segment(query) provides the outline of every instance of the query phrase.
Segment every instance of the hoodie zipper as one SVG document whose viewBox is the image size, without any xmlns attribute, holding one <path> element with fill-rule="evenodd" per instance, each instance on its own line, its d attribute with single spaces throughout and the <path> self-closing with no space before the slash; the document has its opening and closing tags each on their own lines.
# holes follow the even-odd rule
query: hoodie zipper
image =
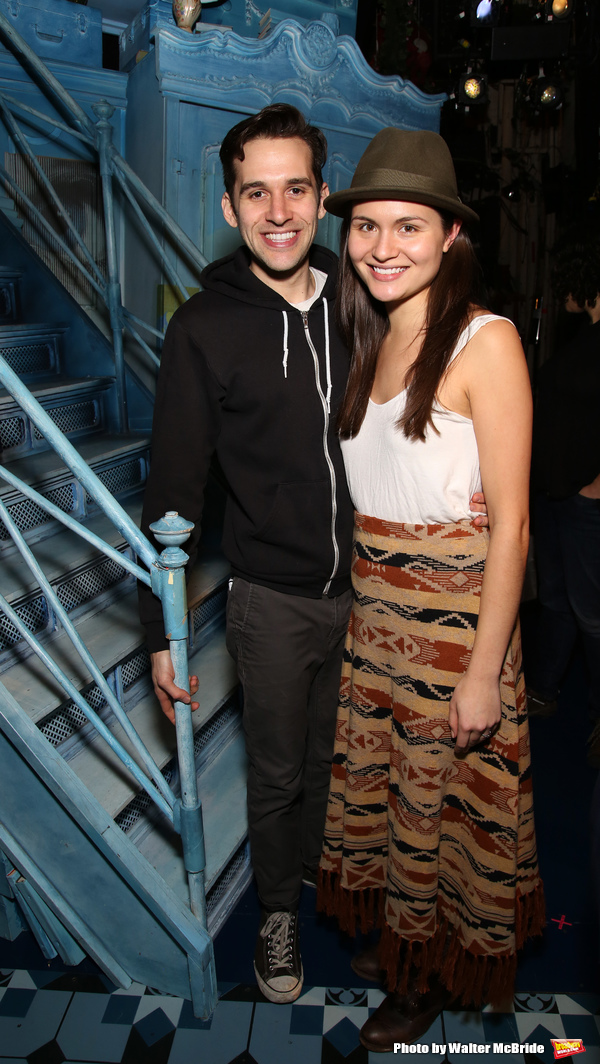
<svg viewBox="0 0 600 1064">
<path fill-rule="evenodd" d="M 328 404 L 321 387 L 318 356 L 310 334 L 308 322 L 308 313 L 300 310 L 307 342 L 313 358 L 317 391 L 322 404 L 324 417 L 323 448 L 324 454 L 330 475 L 332 509 L 331 534 L 334 553 L 334 565 L 328 581 L 323 590 L 322 595 L 327 596 L 332 582 L 337 572 L 339 563 L 339 548 L 337 542 L 335 526 L 337 514 L 337 489 L 335 472 L 329 451 L 327 438 L 329 426 L 329 413 Z"/>
</svg>

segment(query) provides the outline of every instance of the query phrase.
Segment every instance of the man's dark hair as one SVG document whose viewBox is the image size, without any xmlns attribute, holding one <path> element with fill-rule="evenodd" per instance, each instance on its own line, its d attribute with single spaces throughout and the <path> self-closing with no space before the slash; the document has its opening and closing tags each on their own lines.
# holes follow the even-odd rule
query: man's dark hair
<svg viewBox="0 0 600 1064">
<path fill-rule="evenodd" d="M 555 296 L 563 304 L 570 294 L 581 309 L 588 303 L 593 305 L 600 291 L 600 233 L 597 226 L 592 223 L 585 227 L 581 226 L 570 230 L 557 241 L 552 253 L 552 279 Z"/>
<path fill-rule="evenodd" d="M 260 138 L 298 138 L 304 141 L 311 150 L 313 173 L 319 193 L 323 183 L 322 172 L 327 156 L 327 141 L 322 132 L 316 127 L 309 124 L 297 108 L 288 104 L 278 103 L 267 106 L 257 114 L 244 119 L 229 130 L 222 143 L 220 155 L 226 192 L 232 197 L 235 181 L 235 161 L 243 161 L 245 143 Z"/>
</svg>

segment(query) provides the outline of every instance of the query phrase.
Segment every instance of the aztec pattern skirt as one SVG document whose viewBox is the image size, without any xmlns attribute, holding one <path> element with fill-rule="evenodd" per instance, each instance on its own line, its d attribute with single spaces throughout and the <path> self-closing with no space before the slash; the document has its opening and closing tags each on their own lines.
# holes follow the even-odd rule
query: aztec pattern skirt
<svg viewBox="0 0 600 1064">
<path fill-rule="evenodd" d="M 405 993 L 411 968 L 418 973 L 417 987 L 425 991 L 432 973 L 465 1004 L 501 1001 L 510 993 L 516 969 L 516 951 L 528 935 L 541 932 L 544 921 L 543 893 L 538 873 L 532 803 L 529 740 L 519 629 L 514 630 L 501 674 L 502 721 L 493 738 L 457 758 L 448 723 L 449 701 L 458 680 L 468 665 L 477 623 L 488 532 L 470 523 L 418 526 L 392 523 L 356 514 L 353 568 L 354 603 L 345 649 L 325 839 L 319 879 L 319 907 L 336 916 L 342 928 L 352 934 L 382 926 L 381 959 L 389 989 Z"/>
</svg>

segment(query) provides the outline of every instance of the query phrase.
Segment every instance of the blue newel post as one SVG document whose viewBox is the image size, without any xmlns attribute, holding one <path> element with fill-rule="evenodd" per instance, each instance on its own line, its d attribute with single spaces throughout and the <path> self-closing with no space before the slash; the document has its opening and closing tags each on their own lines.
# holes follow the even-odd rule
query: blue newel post
<svg viewBox="0 0 600 1064">
<path fill-rule="evenodd" d="M 166 546 L 152 568 L 152 590 L 161 599 L 165 627 L 175 674 L 174 683 L 189 692 L 189 681 L 187 643 L 188 634 L 185 571 L 188 556 L 180 547 L 189 537 L 194 525 L 171 510 L 164 517 L 149 526 L 157 541 Z M 181 786 L 181 796 L 174 809 L 174 826 L 181 834 L 184 853 L 184 862 L 188 877 L 191 909 L 206 929 L 207 921 L 204 874 L 205 864 L 204 839 L 201 805 L 198 795 L 194 751 L 194 741 L 191 706 L 182 702 L 174 702 L 178 758 Z"/>
</svg>

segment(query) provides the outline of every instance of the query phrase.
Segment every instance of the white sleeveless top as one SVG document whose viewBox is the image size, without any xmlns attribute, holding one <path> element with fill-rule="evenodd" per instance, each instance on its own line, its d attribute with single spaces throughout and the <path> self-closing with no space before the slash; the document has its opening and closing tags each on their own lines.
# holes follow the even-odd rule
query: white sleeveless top
<svg viewBox="0 0 600 1064">
<path fill-rule="evenodd" d="M 432 417 L 437 433 L 428 428 L 425 441 L 407 439 L 402 430 L 395 427 L 404 410 L 407 395 L 405 390 L 384 404 L 376 404 L 370 398 L 363 423 L 356 437 L 340 441 L 351 498 L 357 511 L 362 514 L 398 523 L 421 524 L 447 523 L 471 520 L 475 515 L 469 505 L 472 494 L 481 490 L 479 458 L 472 420 L 442 407 L 434 401 Z M 460 335 L 452 355 L 451 362 L 481 327 L 492 321 L 507 320 L 491 313 L 474 318 Z"/>
</svg>

